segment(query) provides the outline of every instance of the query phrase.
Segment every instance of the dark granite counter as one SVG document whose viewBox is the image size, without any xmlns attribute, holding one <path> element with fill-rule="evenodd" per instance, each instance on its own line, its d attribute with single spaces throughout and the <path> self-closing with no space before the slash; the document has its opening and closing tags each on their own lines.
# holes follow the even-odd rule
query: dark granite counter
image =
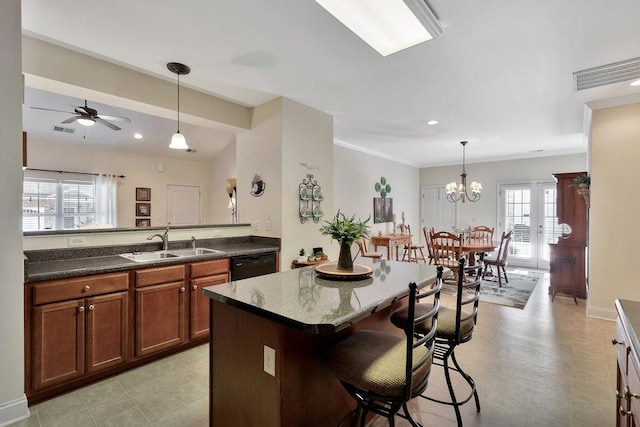
<svg viewBox="0 0 640 427">
<path fill-rule="evenodd" d="M 415 282 L 420 288 L 435 282 L 436 276 L 436 266 L 427 264 L 374 260 L 367 258 L 358 258 L 357 263 L 370 266 L 373 270 L 373 276 L 365 280 L 353 281 L 336 281 L 323 279 L 317 276 L 313 266 L 262 276 L 204 288 L 201 293 L 216 301 L 230 305 L 291 328 L 315 334 L 337 332 L 366 317 L 370 316 L 408 294 L 408 283 Z"/>
<path fill-rule="evenodd" d="M 616 308 L 621 320 L 622 321 L 631 341 L 629 344 L 634 350 L 635 354 L 640 354 L 640 341 L 638 340 L 637 331 L 640 331 L 640 302 L 628 300 L 616 300 Z"/>
<path fill-rule="evenodd" d="M 279 239 L 253 238 L 227 238 L 221 239 L 198 240 L 198 246 L 218 250 L 223 252 L 191 256 L 185 256 L 151 261 L 139 262 L 133 261 L 118 255 L 122 253 L 130 253 L 136 251 L 151 251 L 161 249 L 157 243 L 134 245 L 122 245 L 101 247 L 43 250 L 26 252 L 25 282 L 33 282 L 136 269 L 154 266 L 178 264 L 241 255 L 279 251 Z M 187 248 L 191 241 L 170 242 L 170 250 Z"/>
</svg>

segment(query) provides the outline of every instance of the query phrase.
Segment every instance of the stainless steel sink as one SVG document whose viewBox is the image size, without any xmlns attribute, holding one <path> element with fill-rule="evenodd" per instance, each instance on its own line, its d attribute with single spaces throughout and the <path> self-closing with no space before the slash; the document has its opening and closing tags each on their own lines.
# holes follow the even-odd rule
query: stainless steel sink
<svg viewBox="0 0 640 427">
<path fill-rule="evenodd" d="M 175 255 L 180 256 L 192 256 L 208 254 L 222 254 L 225 252 L 217 250 L 206 248 L 197 248 L 193 249 L 187 249 L 169 250 L 168 252 Z"/>
<path fill-rule="evenodd" d="M 130 253 L 120 254 L 121 257 L 137 262 L 144 262 L 183 257 L 211 254 L 222 254 L 225 252 L 207 248 L 196 248 L 194 249 L 180 249 L 164 251 Z"/>
<path fill-rule="evenodd" d="M 130 253 L 120 254 L 120 256 L 133 261 L 137 262 L 141 262 L 159 260 L 171 258 L 175 258 L 181 256 L 169 252 L 161 251 L 153 252 Z"/>
</svg>

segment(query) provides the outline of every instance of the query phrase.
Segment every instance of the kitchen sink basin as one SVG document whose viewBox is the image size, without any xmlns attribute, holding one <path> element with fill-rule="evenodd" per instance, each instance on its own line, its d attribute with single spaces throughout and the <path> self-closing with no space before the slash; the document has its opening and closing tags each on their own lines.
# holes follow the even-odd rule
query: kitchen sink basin
<svg viewBox="0 0 640 427">
<path fill-rule="evenodd" d="M 187 249 L 169 250 L 168 253 L 179 256 L 192 256 L 210 254 L 221 254 L 225 252 L 217 250 L 206 248 L 196 248 L 194 249 Z"/>
<path fill-rule="evenodd" d="M 137 262 L 143 262 L 152 261 L 175 258 L 211 254 L 222 254 L 225 252 L 207 248 L 196 248 L 194 249 L 180 249 L 164 251 L 146 252 L 140 252 L 120 254 L 121 257 Z"/>
<path fill-rule="evenodd" d="M 140 262 L 159 260 L 171 258 L 175 258 L 181 256 L 169 252 L 161 251 L 156 252 L 150 252 L 130 253 L 120 254 L 120 256 L 133 261 Z"/>
</svg>

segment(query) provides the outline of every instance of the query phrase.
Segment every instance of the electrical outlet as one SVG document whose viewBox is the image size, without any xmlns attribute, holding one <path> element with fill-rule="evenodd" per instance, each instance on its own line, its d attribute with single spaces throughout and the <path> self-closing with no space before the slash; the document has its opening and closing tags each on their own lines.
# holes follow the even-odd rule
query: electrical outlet
<svg viewBox="0 0 640 427">
<path fill-rule="evenodd" d="M 258 231 L 259 227 L 259 221 L 253 221 L 252 225 L 254 226 L 252 227 L 254 231 Z"/>
<path fill-rule="evenodd" d="M 271 231 L 271 222 L 270 215 L 265 221 L 265 230 L 267 231 Z"/>
<path fill-rule="evenodd" d="M 86 246 L 86 241 L 85 237 L 72 237 L 68 238 L 68 246 L 71 247 L 81 247 Z"/>
<path fill-rule="evenodd" d="M 272 348 L 264 344 L 264 371 L 270 375 L 275 377 L 275 349 Z"/>
</svg>

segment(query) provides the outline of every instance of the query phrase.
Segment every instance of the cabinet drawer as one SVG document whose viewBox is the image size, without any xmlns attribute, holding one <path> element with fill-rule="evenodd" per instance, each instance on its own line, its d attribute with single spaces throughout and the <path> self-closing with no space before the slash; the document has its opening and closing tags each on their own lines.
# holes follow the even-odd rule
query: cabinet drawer
<svg viewBox="0 0 640 427">
<path fill-rule="evenodd" d="M 640 370 L 638 364 L 640 362 L 634 354 L 630 354 L 630 359 L 628 365 L 628 370 L 627 385 L 629 392 L 629 408 L 632 414 L 633 419 L 636 420 L 640 414 Z"/>
<path fill-rule="evenodd" d="M 223 259 L 217 259 L 213 260 L 194 263 L 191 264 L 191 270 L 190 277 L 195 278 L 214 275 L 221 274 L 228 274 L 229 268 L 229 261 L 228 257 Z"/>
<path fill-rule="evenodd" d="M 185 279 L 185 265 L 174 265 L 165 267 L 153 268 L 135 271 L 136 281 L 136 287 L 142 287 L 171 282 L 182 281 Z"/>
<path fill-rule="evenodd" d="M 78 278 L 58 280 L 33 285 L 33 304 L 36 305 L 85 297 L 119 291 L 124 291 L 128 289 L 128 273 L 111 274 L 89 276 Z"/>
</svg>

